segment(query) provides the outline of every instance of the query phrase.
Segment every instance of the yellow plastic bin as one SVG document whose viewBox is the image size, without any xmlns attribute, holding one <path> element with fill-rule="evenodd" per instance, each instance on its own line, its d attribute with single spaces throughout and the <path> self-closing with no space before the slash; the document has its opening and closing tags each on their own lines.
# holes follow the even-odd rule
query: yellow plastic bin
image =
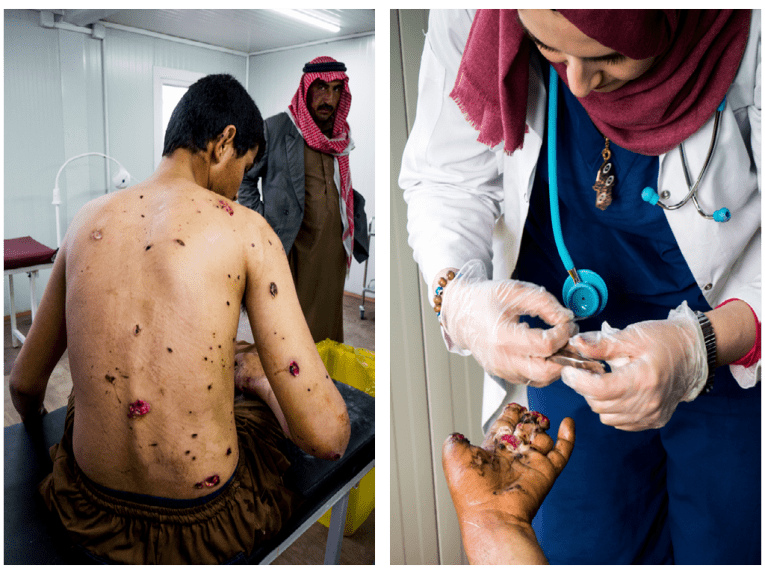
<svg viewBox="0 0 765 574">
<path fill-rule="evenodd" d="M 375 354 L 363 348 L 356 348 L 327 339 L 317 343 L 317 349 L 330 377 L 362 391 L 373 397 L 375 396 Z M 374 474 L 374 468 L 363 477 L 358 486 L 351 489 L 349 497 L 344 534 L 351 535 L 359 528 L 368 517 L 374 507 Z M 331 508 L 318 521 L 326 527 L 329 527 L 331 515 Z"/>
</svg>

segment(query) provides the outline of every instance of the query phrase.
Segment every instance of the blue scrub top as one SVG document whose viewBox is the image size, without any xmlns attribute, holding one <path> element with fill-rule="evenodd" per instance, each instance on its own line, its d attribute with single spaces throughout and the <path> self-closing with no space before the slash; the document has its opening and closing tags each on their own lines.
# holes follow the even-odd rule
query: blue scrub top
<svg viewBox="0 0 765 574">
<path fill-rule="evenodd" d="M 716 370 L 714 390 L 689 403 L 681 403 L 664 429 L 627 433 L 602 424 L 583 398 L 560 381 L 542 389 L 528 388 L 530 407 L 547 415 L 554 430 L 567 415 L 575 420 L 577 437 L 573 455 L 532 523 L 550 563 L 720 563 L 749 562 L 759 555 L 759 434 L 760 384 L 749 390 L 741 389 L 725 366 Z M 692 310 L 710 310 L 678 246 L 663 210 L 640 199 L 644 187 L 657 188 L 659 158 L 643 156 L 610 143 L 615 179 L 612 203 L 604 212 L 595 207 L 596 193 L 593 189 L 605 142 L 576 97 L 561 81 L 558 128 L 558 169 L 561 224 L 566 246 L 577 269 L 589 269 L 601 275 L 608 288 L 608 303 L 602 314 L 578 322 L 581 331 L 599 331 L 604 320 L 619 330 L 639 321 L 666 319 L 670 311 L 686 300 Z M 541 285 L 561 300 L 567 272 L 556 250 L 550 216 L 546 142 L 544 138 L 514 278 Z M 732 414 L 742 425 L 735 453 L 724 429 Z M 725 471 L 709 473 L 709 452 L 726 451 Z M 731 520 L 731 536 L 720 536 L 720 524 Z M 534 327 L 545 327 L 538 319 L 525 318 Z M 747 528 L 754 542 L 740 533 Z"/>
<path fill-rule="evenodd" d="M 704 311 L 711 310 L 682 254 L 663 210 L 642 200 L 641 193 L 645 187 L 657 188 L 659 162 L 657 156 L 646 156 L 632 152 L 610 142 L 615 183 L 612 204 L 604 211 L 595 206 L 596 192 L 592 189 L 602 158 L 605 141 L 578 100 L 561 80 L 560 89 L 558 131 L 558 186 L 561 226 L 566 246 L 576 268 L 593 270 L 603 278 L 608 288 L 608 302 L 603 312 L 591 318 L 577 321 L 581 332 L 599 331 L 605 320 L 612 327 L 620 329 L 641 321 L 666 319 L 670 311 L 687 301 L 690 309 Z M 547 139 L 545 134 L 540 154 L 518 261 L 513 278 L 543 286 L 562 302 L 563 285 L 568 275 L 556 248 L 552 229 L 548 186 Z M 741 389 L 725 366 L 716 370 L 714 395 L 723 387 L 738 396 Z M 526 317 L 526 321 L 537 328 L 545 326 L 538 319 Z M 751 392 L 745 399 L 752 400 Z"/>
</svg>

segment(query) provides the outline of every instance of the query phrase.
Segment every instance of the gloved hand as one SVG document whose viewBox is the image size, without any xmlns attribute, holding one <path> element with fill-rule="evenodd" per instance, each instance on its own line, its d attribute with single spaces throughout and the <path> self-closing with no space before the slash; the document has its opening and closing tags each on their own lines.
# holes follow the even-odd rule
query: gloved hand
<svg viewBox="0 0 765 574">
<path fill-rule="evenodd" d="M 448 283 L 444 290 L 441 311 L 441 322 L 448 338 L 459 346 L 471 352 L 480 365 L 488 372 L 512 383 L 543 387 L 559 379 L 562 367 L 545 359 L 567 344 L 569 338 L 578 331 L 572 312 L 559 304 L 555 297 L 540 286 L 512 280 L 489 281 L 483 263 L 474 259 L 461 268 L 462 275 Z M 537 316 L 553 327 L 549 329 L 533 329 L 518 320 L 521 315 Z"/>
<path fill-rule="evenodd" d="M 593 411 L 599 414 L 602 423 L 625 431 L 636 431 L 663 427 L 669 420 L 680 401 L 693 401 L 703 388 L 708 375 L 706 349 L 701 328 L 695 315 L 684 302 L 679 308 L 670 312 L 668 319 L 636 323 L 623 330 L 614 329 L 604 322 L 601 332 L 582 333 L 569 342 L 578 352 L 587 357 L 607 361 L 612 368 L 612 373 L 598 375 L 571 367 L 565 367 L 562 372 L 562 381 L 585 398 Z"/>
</svg>

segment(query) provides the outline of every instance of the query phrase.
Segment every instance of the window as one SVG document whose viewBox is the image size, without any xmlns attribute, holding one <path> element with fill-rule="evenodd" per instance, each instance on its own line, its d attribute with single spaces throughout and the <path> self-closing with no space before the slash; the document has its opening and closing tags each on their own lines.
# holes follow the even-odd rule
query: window
<svg viewBox="0 0 765 574">
<path fill-rule="evenodd" d="M 154 67 L 154 157 L 155 169 L 159 165 L 164 145 L 164 136 L 168 122 L 173 110 L 189 86 L 204 76 L 204 74 L 167 68 Z"/>
</svg>

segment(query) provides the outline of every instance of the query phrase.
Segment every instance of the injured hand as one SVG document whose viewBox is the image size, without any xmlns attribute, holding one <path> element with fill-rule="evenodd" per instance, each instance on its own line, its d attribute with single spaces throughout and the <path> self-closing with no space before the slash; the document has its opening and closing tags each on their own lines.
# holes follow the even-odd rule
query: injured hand
<svg viewBox="0 0 765 574">
<path fill-rule="evenodd" d="M 263 391 L 264 385 L 270 386 L 258 354 L 255 345 L 242 341 L 238 341 L 236 345 L 235 353 L 235 385 L 238 390 L 246 394 L 254 394 L 260 396 Z"/>
<path fill-rule="evenodd" d="M 512 403 L 506 406 L 502 414 L 489 431 L 481 447 L 473 446 L 462 434 L 454 433 L 445 441 L 442 452 L 442 460 L 447 483 L 459 520 L 464 546 L 471 564 L 526 564 L 547 562 L 531 527 L 531 521 L 544 499 L 568 461 L 574 446 L 575 434 L 573 419 L 567 418 L 561 423 L 555 444 L 545 431 L 550 427 L 549 419 L 540 413 L 526 411 L 525 407 Z"/>
</svg>

